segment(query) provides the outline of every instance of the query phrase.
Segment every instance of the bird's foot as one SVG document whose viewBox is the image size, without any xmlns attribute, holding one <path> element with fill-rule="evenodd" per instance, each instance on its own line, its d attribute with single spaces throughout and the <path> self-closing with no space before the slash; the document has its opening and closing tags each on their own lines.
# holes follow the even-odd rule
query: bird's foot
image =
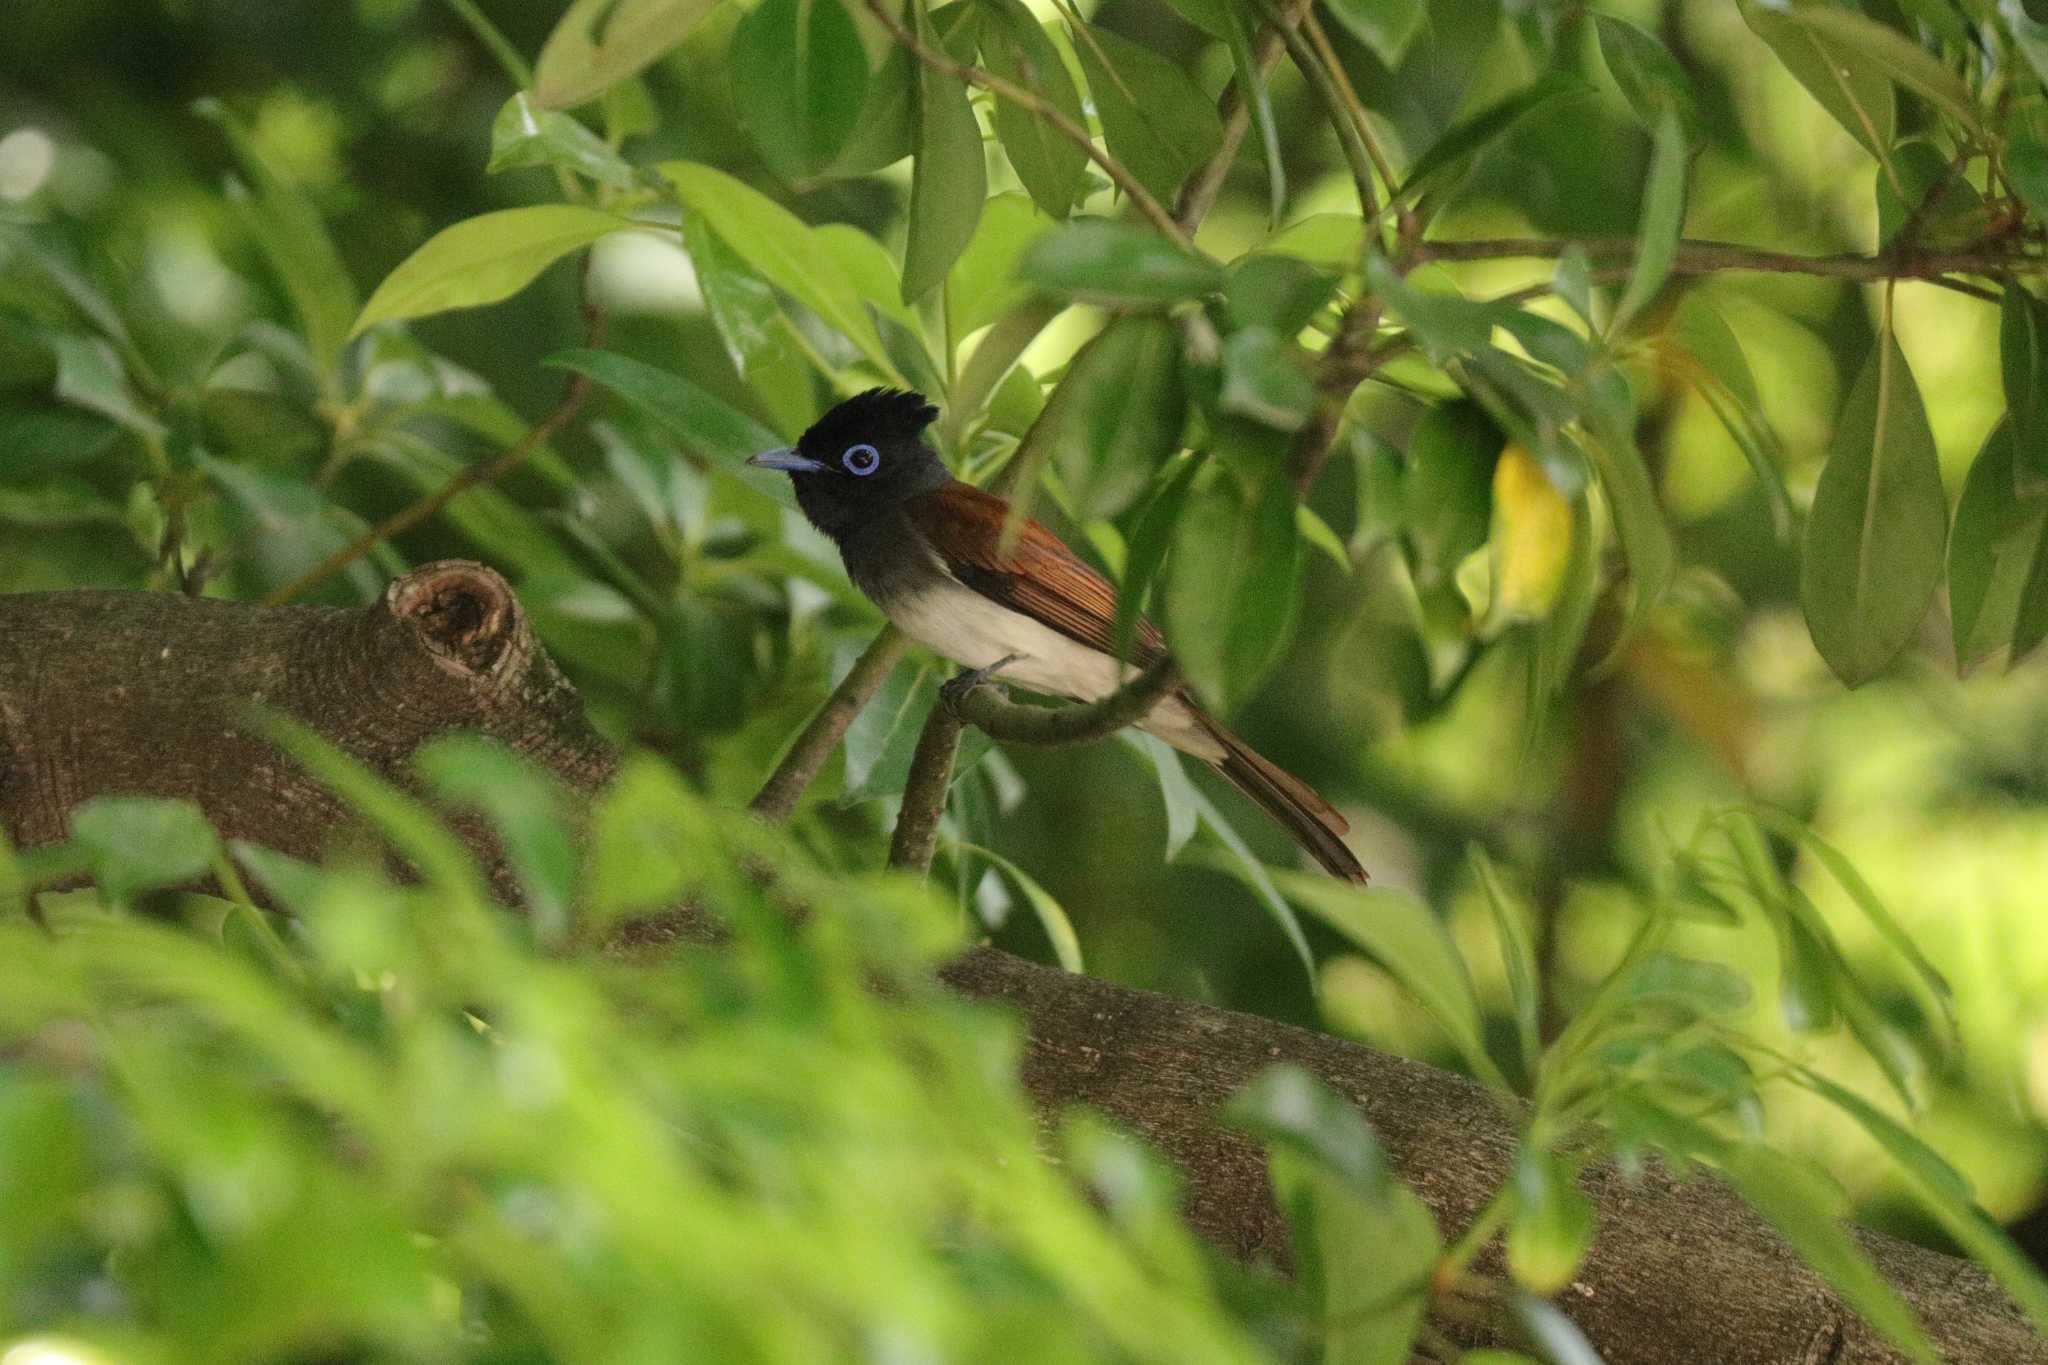
<svg viewBox="0 0 2048 1365">
<path fill-rule="evenodd" d="M 991 684 L 996 673 L 1025 656 L 1013 652 L 985 667 L 963 671 L 939 686 L 940 702 L 958 719 L 961 705 L 969 694 L 980 688 Z"/>
</svg>

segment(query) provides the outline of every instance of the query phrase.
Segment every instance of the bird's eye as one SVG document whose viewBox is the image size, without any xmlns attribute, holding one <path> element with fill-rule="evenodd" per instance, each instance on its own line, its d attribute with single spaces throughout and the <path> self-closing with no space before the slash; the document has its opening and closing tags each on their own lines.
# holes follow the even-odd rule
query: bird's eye
<svg viewBox="0 0 2048 1365">
<path fill-rule="evenodd" d="M 876 447 L 866 443 L 858 443 L 846 449 L 842 457 L 842 463 L 847 470 L 855 475 L 864 476 L 871 474 L 879 467 L 881 457 Z"/>
</svg>

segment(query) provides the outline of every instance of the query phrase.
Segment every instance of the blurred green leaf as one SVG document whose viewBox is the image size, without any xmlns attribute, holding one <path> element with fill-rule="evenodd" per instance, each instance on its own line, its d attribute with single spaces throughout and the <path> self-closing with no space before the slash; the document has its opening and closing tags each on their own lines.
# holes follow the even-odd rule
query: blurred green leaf
<svg viewBox="0 0 2048 1365">
<path fill-rule="evenodd" d="M 356 288 L 317 210 L 302 191 L 287 182 L 264 158 L 244 125 L 216 100 L 204 99 L 194 109 L 222 128 L 254 192 L 230 181 L 229 196 L 284 287 L 304 328 L 308 349 L 321 376 L 332 377 L 357 308 Z"/>
<path fill-rule="evenodd" d="M 1724 317 L 1700 291 L 1688 291 L 1673 314 L 1670 338 L 1700 369 L 1690 377 L 1740 449 L 1765 492 L 1771 508 L 1774 530 L 1781 540 L 1789 537 L 1793 524 L 1793 508 L 1777 458 L 1779 447 L 1775 434 L 1765 419 L 1755 379 L 1742 345 Z"/>
<path fill-rule="evenodd" d="M 349 337 L 357 336 L 375 324 L 497 302 L 518 292 L 557 259 L 632 224 L 611 214 L 579 206 L 556 204 L 499 210 L 465 220 L 437 233 L 390 273 L 376 289 L 351 327 Z"/>
<path fill-rule="evenodd" d="M 1221 355 L 1222 385 L 1216 402 L 1219 409 L 1282 431 L 1298 431 L 1313 415 L 1317 399 L 1314 383 L 1297 358 L 1293 344 L 1269 327 L 1254 324 L 1231 333 L 1225 339 Z"/>
<path fill-rule="evenodd" d="M 100 415 L 149 440 L 160 440 L 168 430 L 135 392 L 124 369 L 121 356 L 112 344 L 100 337 L 62 333 L 49 341 L 58 365 L 54 393 L 59 398 Z"/>
<path fill-rule="evenodd" d="M 1524 1075 L 1534 1077 L 1541 1053 L 1540 1012 L 1542 1003 L 1539 968 L 1529 923 L 1530 913 L 1522 898 L 1509 892 L 1485 847 L 1474 843 L 1468 851 L 1468 860 L 1492 916 L 1508 981 Z"/>
<path fill-rule="evenodd" d="M 2032 493 L 2048 486 L 2048 307 L 2016 282 L 2004 289 L 2000 306 L 2000 370 L 2015 447 L 2015 491 Z"/>
<path fill-rule="evenodd" d="M 1403 491 L 1403 522 L 1418 557 L 1417 577 L 1423 583 L 1448 581 L 1465 557 L 1485 544 L 1489 534 L 1494 465 L 1504 443 L 1500 432 L 1477 405 L 1463 401 L 1436 405 L 1425 412 L 1410 435 Z"/>
<path fill-rule="evenodd" d="M 666 430 L 714 462 L 731 465 L 779 444 L 774 433 L 674 372 L 615 352 L 572 350 L 549 356 L 545 364 L 585 375 L 603 384 L 661 424 Z"/>
<path fill-rule="evenodd" d="M 1548 1301 L 1527 1293 L 1517 1293 L 1512 1300 L 1515 1313 L 1549 1365 L 1607 1365 L 1580 1330 L 1564 1312 Z"/>
<path fill-rule="evenodd" d="M 509 862 L 519 879 L 526 911 L 541 942 L 553 944 L 565 941 L 570 928 L 569 913 L 580 860 L 567 796 L 556 779 L 514 751 L 480 736 L 455 734 L 434 740 L 415 754 L 414 765 L 443 801 L 483 812 L 489 818 Z"/>
<path fill-rule="evenodd" d="M 1789 1244 L 1862 1318 L 1911 1359 L 1932 1365 L 1938 1358 L 1914 1315 L 1861 1252 L 1837 1218 L 1842 1202 L 1840 1193 L 1809 1167 L 1768 1149 L 1742 1145 L 1729 1151 L 1721 1164 L 1724 1175 Z"/>
<path fill-rule="evenodd" d="M 1660 40 L 1634 23 L 1610 14 L 1593 15 L 1598 46 L 1607 69 L 1643 126 L 1657 133 L 1667 111 L 1678 116 L 1682 131 L 1690 141 L 1698 129 L 1698 113 L 1688 77 Z"/>
<path fill-rule="evenodd" d="M 631 189 L 636 183 L 636 172 L 604 141 L 571 115 L 535 106 L 527 92 L 518 92 L 503 106 L 492 124 L 489 172 L 544 166 L 571 171 L 614 189 Z"/>
<path fill-rule="evenodd" d="M 1224 288 L 1224 306 L 1233 328 L 1264 326 L 1290 340 L 1303 330 L 1330 299 L 1339 280 L 1336 274 L 1299 258 L 1269 251 L 1248 254 L 1232 264 Z"/>
<path fill-rule="evenodd" d="M 1058 51 L 1031 10 L 1019 0 L 977 0 L 984 7 L 978 41 L 989 72 L 1027 90 L 1069 118 L 1075 126 L 1085 126 L 1081 98 Z M 1086 154 L 1050 124 L 1011 101 L 998 99 L 995 106 L 994 127 L 1015 172 L 1037 205 L 1056 220 L 1065 220 L 1079 196 L 1088 164 Z"/>
<path fill-rule="evenodd" d="M 1330 0 L 1329 8 L 1333 16 L 1390 69 L 1399 68 L 1409 46 L 1422 28 L 1427 16 L 1427 0 Z"/>
<path fill-rule="evenodd" d="M 920 63 L 917 74 L 915 153 L 907 223 L 901 291 L 904 302 L 914 302 L 943 282 L 974 237 L 988 196 L 984 152 L 979 125 L 962 82 Z M 911 11 L 922 38 L 931 43 L 930 21 L 924 14 L 922 0 L 912 0 Z"/>
<path fill-rule="evenodd" d="M 1006 193 L 988 197 L 971 240 L 953 266 L 946 302 L 953 337 L 960 339 L 1008 314 L 1029 300 L 1033 291 L 1015 278 L 1018 261 L 1030 246 L 1055 226 L 1024 194 Z"/>
<path fill-rule="evenodd" d="M 1849 394 L 1817 487 L 1806 530 L 1801 578 L 1801 600 L 1816 647 L 1839 677 L 1852 687 L 1885 670 L 1918 626 L 1940 578 L 1948 514 L 1934 441 L 1916 384 L 1895 339 L 1883 333 Z"/>
<path fill-rule="evenodd" d="M 1413 895 L 1387 888 L 1351 886 L 1323 875 L 1275 871 L 1274 882 L 1293 903 L 1317 916 L 1383 967 L 1449 1037 L 1475 1075 L 1500 1089 L 1509 1088 L 1485 1048 L 1478 1004 L 1463 960 L 1438 915 Z"/>
<path fill-rule="evenodd" d="M 143 891 L 195 881 L 205 876 L 220 848 L 215 832 L 199 805 L 192 800 L 121 796 L 90 798 L 72 810 L 69 821 L 73 840 L 85 852 L 94 881 L 109 900 L 120 903 Z"/>
<path fill-rule="evenodd" d="M 1014 457 L 1028 469 L 1049 460 L 1064 483 L 1076 518 L 1114 517 L 1130 505 L 1152 481 L 1155 473 L 1178 448 L 1187 412 L 1181 376 L 1181 346 L 1178 328 L 1162 317 L 1137 314 L 1119 319 L 1094 337 L 1079 351 Z"/>
<path fill-rule="evenodd" d="M 1924 140 L 1911 138 L 1898 144 L 1891 152 L 1892 175 L 1881 175 L 1875 180 L 1875 200 L 1878 213 L 1880 250 L 1903 245 L 1898 235 L 1909 223 L 1916 226 L 1910 246 L 1956 246 L 1973 239 L 1982 232 L 1984 217 L 1982 197 L 1963 176 L 1961 167 Z"/>
<path fill-rule="evenodd" d="M 1618 334 L 1625 331 L 1628 323 L 1657 296 L 1670 274 L 1682 230 L 1688 155 L 1683 122 L 1675 109 L 1667 108 L 1659 115 L 1654 131 L 1654 148 L 1643 198 L 1638 234 L 1639 248 L 1629 281 L 1614 314 L 1610 329 Z"/>
<path fill-rule="evenodd" d="M 1179 760 L 1178 753 L 1156 737 L 1133 728 L 1119 733 L 1120 737 L 1146 756 L 1154 767 L 1166 818 L 1164 861 L 1170 864 L 1177 859 L 1199 828 L 1200 818 L 1197 794 Z"/>
<path fill-rule="evenodd" d="M 674 186 L 685 207 L 700 213 L 714 231 L 766 280 L 791 295 L 843 335 L 886 374 L 894 374 L 880 338 L 856 288 L 820 253 L 815 232 L 789 211 L 733 177 L 710 166 L 681 161 L 663 162 L 658 169 Z"/>
<path fill-rule="evenodd" d="M 1595 1226 L 1593 1202 L 1578 1188 L 1576 1164 L 1552 1152 L 1532 1148 L 1525 1143 L 1518 1155 L 1511 1181 L 1515 1201 L 1506 1236 L 1507 1261 L 1511 1277 L 1525 1290 L 1547 1297 L 1568 1287 L 1590 1248 Z"/>
<path fill-rule="evenodd" d="M 738 116 L 769 166 L 785 179 L 798 181 L 833 162 L 855 128 L 867 93 L 868 57 L 858 31 L 842 0 L 765 0 L 739 20 L 727 50 Z"/>
<path fill-rule="evenodd" d="M 1194 491 L 1191 505 L 1180 515 L 1167 597 L 1167 632 L 1177 657 L 1198 692 L 1228 712 L 1248 699 L 1284 651 L 1297 619 L 1303 555 L 1295 528 L 1291 490 L 1282 478 L 1269 478 L 1261 489 L 1249 493 L 1225 475 Z"/>
<path fill-rule="evenodd" d="M 1632 583 L 1629 613 L 1613 649 L 1618 651 L 1668 590 L 1677 568 L 1675 544 L 1641 451 L 1631 440 L 1617 450 L 1604 439 L 1589 442 L 1586 449 L 1599 473 L 1600 481 L 1627 562 Z"/>
<path fill-rule="evenodd" d="M 1130 535 L 1123 573 L 1120 577 L 1117 612 L 1113 633 L 1117 657 L 1128 658 L 1135 627 L 1175 539 L 1175 532 L 1194 481 L 1204 462 L 1190 457 L 1171 462 L 1155 478 L 1152 492 L 1139 511 Z"/>
<path fill-rule="evenodd" d="M 535 66 L 534 97 L 543 108 L 564 109 L 586 102 L 657 61 L 679 43 L 719 6 L 720 0 L 573 0 L 544 42 Z"/>
<path fill-rule="evenodd" d="M 1947 578 L 1953 641 L 1959 667 L 1967 667 L 2009 645 L 2013 662 L 2048 630 L 2048 556 L 2044 556 L 2044 529 L 2048 529 L 2048 487 L 2022 493 L 2011 417 L 1995 426 L 1973 461 L 1958 503 L 1948 547 Z"/>
<path fill-rule="evenodd" d="M 1217 151 L 1224 131 L 1214 103 L 1179 66 L 1151 49 L 1097 25 L 1082 25 L 1075 33 L 1075 47 L 1109 150 L 1157 200 L 1170 203 L 1184 180 Z"/>
<path fill-rule="evenodd" d="M 1545 77 L 1452 125 L 1414 161 L 1394 197 L 1405 198 L 1438 173 L 1460 166 L 1489 147 L 1523 119 L 1561 96 L 1589 93 L 1589 87 L 1575 78 L 1554 75 Z"/>
<path fill-rule="evenodd" d="M 1224 283 L 1223 271 L 1209 260 L 1183 250 L 1149 230 L 1099 219 L 1082 219 L 1034 241 L 1017 262 L 1016 278 L 1037 287 L 1109 302 L 1138 305 L 1166 305 L 1216 292 Z"/>
<path fill-rule="evenodd" d="M 1895 135 L 1896 105 L 1892 79 L 1882 63 L 1860 51 L 1862 30 L 1879 26 L 1858 16 L 1839 15 L 1857 21 L 1845 30 L 1826 22 L 1813 22 L 1824 11 L 1835 15 L 1826 5 L 1769 3 L 1765 0 L 1739 0 L 1740 12 L 1748 25 L 1771 49 L 1785 67 L 1850 135 L 1883 164 Z"/>
<path fill-rule="evenodd" d="M 1080 942 L 1064 909 L 1038 882 L 1009 860 L 984 847 L 965 842 L 955 845 L 958 849 L 981 859 L 997 869 L 1023 894 L 1051 944 L 1056 959 L 1064 970 L 1077 973 L 1085 970 Z"/>
</svg>

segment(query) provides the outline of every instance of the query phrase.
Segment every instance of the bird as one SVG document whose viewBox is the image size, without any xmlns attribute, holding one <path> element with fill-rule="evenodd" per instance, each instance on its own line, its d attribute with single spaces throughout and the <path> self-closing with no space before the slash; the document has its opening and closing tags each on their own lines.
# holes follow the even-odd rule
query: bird
<svg viewBox="0 0 2048 1365">
<path fill-rule="evenodd" d="M 1162 634 L 1148 619 L 1137 620 L 1127 660 L 1118 662 L 1114 640 L 1119 598 L 1115 587 L 1038 521 L 1026 519 L 1005 539 L 1011 505 L 996 494 L 955 479 L 922 434 L 939 410 L 914 390 L 878 388 L 841 400 L 808 428 L 794 446 L 756 453 L 748 464 L 788 474 L 802 515 L 837 546 L 850 581 L 909 639 L 969 670 L 973 682 L 993 677 L 1044 695 L 1086 702 L 1100 699 L 1167 653 Z M 1204 709 L 1183 684 L 1157 702 L 1137 726 L 1208 765 L 1280 824 L 1313 859 L 1337 878 L 1364 885 L 1368 875 L 1342 838 L 1350 830 L 1345 819 L 1308 785 L 1270 762 Z"/>
</svg>

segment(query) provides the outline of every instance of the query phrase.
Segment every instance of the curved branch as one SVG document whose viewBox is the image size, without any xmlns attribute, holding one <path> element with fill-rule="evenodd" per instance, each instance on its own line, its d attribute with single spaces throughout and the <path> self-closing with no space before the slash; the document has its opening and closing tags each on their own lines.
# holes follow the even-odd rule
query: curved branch
<svg viewBox="0 0 2048 1365">
<path fill-rule="evenodd" d="M 1182 682 L 1180 672 L 1170 656 L 1163 655 L 1106 697 L 1092 703 L 1054 708 L 1017 705 L 1002 697 L 992 686 L 978 686 L 942 693 L 938 709 L 950 709 L 959 721 L 973 724 L 1000 742 L 1035 747 L 1063 747 L 1099 741 L 1139 721 Z"/>
<path fill-rule="evenodd" d="M 853 721 L 900 661 L 909 643 L 894 627 L 884 627 L 805 726 L 751 803 L 750 810 L 773 823 L 787 819 Z"/>
</svg>

